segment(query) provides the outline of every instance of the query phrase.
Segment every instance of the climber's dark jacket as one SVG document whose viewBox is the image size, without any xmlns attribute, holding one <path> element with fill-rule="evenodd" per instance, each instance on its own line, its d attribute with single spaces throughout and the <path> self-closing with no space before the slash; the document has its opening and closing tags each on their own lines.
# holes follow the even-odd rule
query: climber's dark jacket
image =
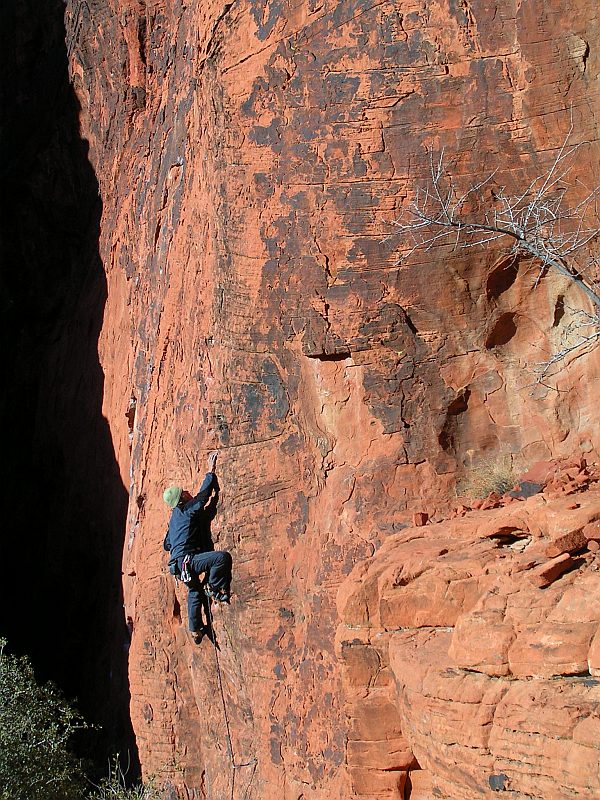
<svg viewBox="0 0 600 800">
<path fill-rule="evenodd" d="M 199 491 L 195 497 L 183 506 L 179 505 L 173 509 L 164 543 L 164 549 L 170 552 L 171 560 L 180 559 L 187 554 L 192 554 L 205 551 L 213 548 L 205 543 L 206 531 L 214 514 L 204 507 L 213 491 L 218 495 L 219 487 L 215 473 L 209 472 L 205 477 Z"/>
</svg>

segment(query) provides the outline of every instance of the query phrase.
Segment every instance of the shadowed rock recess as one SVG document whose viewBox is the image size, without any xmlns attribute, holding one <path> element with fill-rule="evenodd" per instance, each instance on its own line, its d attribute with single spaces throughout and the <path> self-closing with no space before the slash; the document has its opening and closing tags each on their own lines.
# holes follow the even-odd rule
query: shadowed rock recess
<svg viewBox="0 0 600 800">
<path fill-rule="evenodd" d="M 570 174 L 556 187 L 578 201 L 599 181 L 597 9 L 591 0 L 463 3 L 284 0 L 67 0 L 65 10 L 70 77 L 80 105 L 80 122 L 102 202 L 98 244 L 107 298 L 97 346 L 104 375 L 103 402 L 121 475 L 129 490 L 124 553 L 124 600 L 132 631 L 129 665 L 132 718 L 144 772 L 161 774 L 180 798 L 326 800 L 333 798 L 481 798 L 505 791 L 515 798 L 598 797 L 598 610 L 593 526 L 600 515 L 597 492 L 599 351 L 580 349 L 541 383 L 532 368 L 573 340 L 574 308 L 590 310 L 575 283 L 508 255 L 501 242 L 465 250 L 441 246 L 398 260 L 403 243 L 393 224 L 430 171 L 427 149 L 444 152 L 463 190 L 497 169 L 484 197 L 493 205 L 495 189 L 523 190 L 552 163 L 571 126 L 570 142 L 583 144 Z M 220 447 L 221 502 L 212 535 L 234 558 L 233 605 L 214 610 L 220 672 L 209 640 L 195 647 L 186 632 L 185 593 L 167 573 L 161 545 L 168 516 L 160 495 L 167 482 L 198 486 L 209 449 Z M 457 503 L 455 491 L 495 465 L 508 465 L 515 479 L 537 464 L 518 496 Z"/>
<path fill-rule="evenodd" d="M 2 365 L 2 476 L 1 598 L 0 631 L 15 651 L 29 654 L 41 679 L 54 679 L 77 704 L 88 720 L 103 726 L 88 737 L 95 758 L 116 750 L 129 753 L 135 771 L 136 756 L 128 709 L 127 638 L 121 582 L 121 565 L 127 496 L 116 462 L 110 432 L 102 411 L 104 377 L 98 358 L 98 340 L 106 297 L 106 279 L 97 247 L 102 209 L 96 177 L 78 128 L 79 106 L 69 80 L 62 3 L 51 0 L 17 0 L 3 6 L 1 56 L 3 81 L 1 145 L 2 195 L 2 284 L 0 288 Z"/>
</svg>

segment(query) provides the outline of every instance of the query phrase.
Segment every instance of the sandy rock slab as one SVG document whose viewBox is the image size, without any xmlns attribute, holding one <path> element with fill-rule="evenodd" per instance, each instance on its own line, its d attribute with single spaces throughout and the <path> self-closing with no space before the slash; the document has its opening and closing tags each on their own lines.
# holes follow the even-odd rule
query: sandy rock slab
<svg viewBox="0 0 600 800">
<path fill-rule="evenodd" d="M 354 791 L 357 797 L 466 800 L 504 796 L 521 799 L 558 800 L 600 797 L 600 581 L 595 549 L 586 545 L 600 515 L 600 489 L 597 482 L 573 495 L 539 494 L 509 507 L 471 512 L 455 520 L 411 528 L 390 538 L 369 561 L 358 565 L 339 591 L 337 648 L 342 661 L 351 733 L 347 751 Z"/>
</svg>

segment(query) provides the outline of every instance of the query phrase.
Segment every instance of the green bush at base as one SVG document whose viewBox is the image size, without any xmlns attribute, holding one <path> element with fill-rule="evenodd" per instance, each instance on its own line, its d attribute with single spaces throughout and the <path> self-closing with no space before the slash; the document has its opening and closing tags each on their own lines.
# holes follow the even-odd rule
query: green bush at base
<svg viewBox="0 0 600 800">
<path fill-rule="evenodd" d="M 158 800 L 160 793 L 151 785 L 125 789 L 125 779 L 116 759 L 110 769 L 108 777 L 95 786 L 86 780 L 80 762 L 69 749 L 69 741 L 74 732 L 88 727 L 82 717 L 69 703 L 57 687 L 50 683 L 38 685 L 29 658 L 5 654 L 6 640 L 0 638 L 0 800 L 117 800 Z"/>
<path fill-rule="evenodd" d="M 74 732 L 86 726 L 81 716 L 72 708 L 58 689 L 51 684 L 38 685 L 28 658 L 8 655 L 4 652 L 6 640 L 0 639 L 0 788 L 0 800 L 15 800 L 19 798 L 30 800 L 71 800 L 82 796 L 83 780 L 78 763 L 67 747 L 69 739 Z"/>
</svg>

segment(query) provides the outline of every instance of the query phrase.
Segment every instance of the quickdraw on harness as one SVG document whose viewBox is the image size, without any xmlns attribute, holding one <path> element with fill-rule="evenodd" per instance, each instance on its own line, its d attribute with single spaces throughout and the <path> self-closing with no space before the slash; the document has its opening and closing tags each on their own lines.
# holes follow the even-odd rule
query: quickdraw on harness
<svg viewBox="0 0 600 800">
<path fill-rule="evenodd" d="M 180 581 L 187 585 L 192 581 L 192 574 L 190 570 L 190 555 L 185 555 L 180 568 L 179 567 L 177 559 L 173 558 L 169 561 L 168 566 L 170 574 Z"/>
<path fill-rule="evenodd" d="M 185 584 L 189 584 L 192 580 L 192 574 L 189 569 L 190 559 L 190 555 L 185 555 L 182 562 L 181 566 L 180 575 L 180 580 Z"/>
</svg>

